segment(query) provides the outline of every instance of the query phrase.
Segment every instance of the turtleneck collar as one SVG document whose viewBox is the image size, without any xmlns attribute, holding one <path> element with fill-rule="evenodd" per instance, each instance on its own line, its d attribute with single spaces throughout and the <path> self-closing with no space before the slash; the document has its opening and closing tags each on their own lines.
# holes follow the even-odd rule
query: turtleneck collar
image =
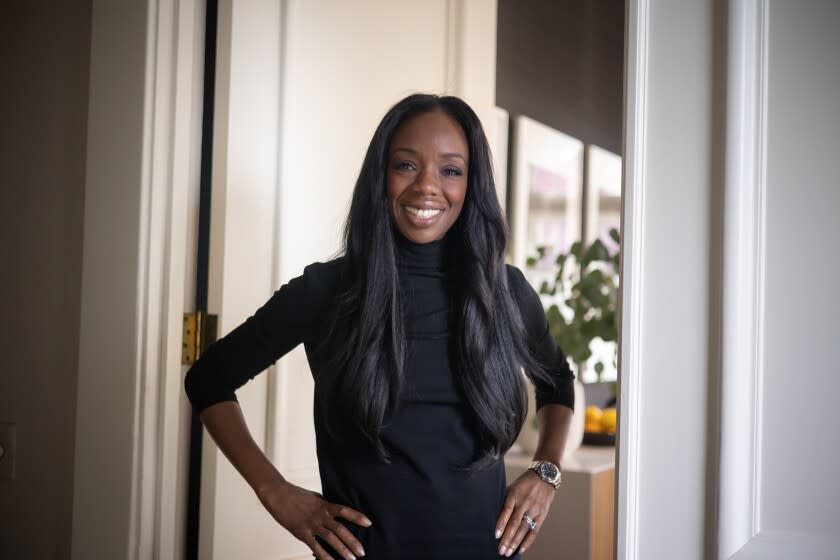
<svg viewBox="0 0 840 560">
<path fill-rule="evenodd" d="M 446 256 L 446 248 L 448 244 L 449 232 L 446 233 L 443 238 L 426 243 L 417 243 L 405 237 L 397 228 L 393 228 L 397 257 L 397 264 L 414 268 L 439 269 L 443 269 Z"/>
</svg>

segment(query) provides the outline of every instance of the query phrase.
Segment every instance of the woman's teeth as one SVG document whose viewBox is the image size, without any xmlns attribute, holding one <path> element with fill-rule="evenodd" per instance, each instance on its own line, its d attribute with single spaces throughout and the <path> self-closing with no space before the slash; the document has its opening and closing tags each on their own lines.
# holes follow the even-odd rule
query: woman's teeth
<svg viewBox="0 0 840 560">
<path fill-rule="evenodd" d="M 442 209 L 418 209 L 411 207 L 406 206 L 405 209 L 410 213 L 421 218 L 429 218 L 434 216 L 442 212 Z"/>
</svg>

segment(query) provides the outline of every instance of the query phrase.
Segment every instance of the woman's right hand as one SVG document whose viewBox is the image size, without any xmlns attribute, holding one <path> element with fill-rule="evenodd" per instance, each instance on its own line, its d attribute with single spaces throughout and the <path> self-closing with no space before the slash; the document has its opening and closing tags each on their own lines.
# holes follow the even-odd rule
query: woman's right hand
<svg viewBox="0 0 840 560">
<path fill-rule="evenodd" d="M 319 536 L 347 560 L 354 560 L 358 556 L 364 556 L 365 553 L 360 542 L 344 525 L 334 518 L 341 517 L 364 527 L 369 527 L 372 523 L 363 514 L 347 506 L 331 503 L 325 500 L 322 495 L 282 480 L 282 482 L 265 486 L 257 491 L 257 496 L 273 518 L 298 539 L 307 544 L 319 560 L 334 560 L 314 537 Z"/>
</svg>

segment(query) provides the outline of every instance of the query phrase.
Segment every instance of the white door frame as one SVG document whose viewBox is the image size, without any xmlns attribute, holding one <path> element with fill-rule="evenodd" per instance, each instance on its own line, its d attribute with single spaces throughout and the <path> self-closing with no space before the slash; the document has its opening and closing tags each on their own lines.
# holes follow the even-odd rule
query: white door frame
<svg viewBox="0 0 840 560">
<path fill-rule="evenodd" d="M 201 127 L 204 21 L 203 0 L 150 0 L 140 3 L 93 0 L 90 77 L 76 432 L 72 548 L 72 558 L 177 558 L 184 555 L 186 480 L 190 408 L 184 398 L 180 343 L 183 311 L 191 309 L 195 275 L 195 221 L 193 200 L 197 200 Z"/>
<path fill-rule="evenodd" d="M 688 178 L 684 196 L 696 199 L 701 205 L 711 204 L 711 165 L 702 159 L 711 149 L 711 132 L 684 116 L 689 113 L 713 121 L 712 96 L 715 68 L 710 48 L 714 40 L 713 1 L 669 4 L 650 0 L 628 0 L 626 7 L 624 155 L 622 210 L 620 345 L 619 349 L 617 458 L 616 481 L 616 558 L 624 560 L 662 558 L 665 549 L 684 558 L 712 558 L 717 524 L 716 504 L 706 503 L 710 485 L 715 483 L 701 457 L 718 449 L 717 434 L 711 432 L 717 404 L 714 395 L 697 393 L 681 412 L 680 423 L 668 416 L 679 406 L 669 402 L 686 395 L 670 393 L 684 373 L 677 364 L 673 371 L 663 371 L 663 361 L 656 348 L 671 346 L 664 353 L 677 356 L 681 353 L 710 361 L 706 368 L 693 363 L 687 368 L 700 375 L 719 375 L 713 349 L 705 339 L 706 331 L 699 318 L 677 317 L 678 325 L 695 334 L 677 338 L 676 348 L 664 323 L 674 319 L 666 301 L 657 302 L 666 277 L 677 276 L 661 235 L 675 235 L 675 246 L 685 239 L 693 247 L 714 252 L 708 240 L 715 225 L 690 214 L 683 200 L 673 209 L 666 208 L 664 180 L 676 165 L 663 154 L 696 166 L 703 176 Z M 669 73 L 675 68 L 696 62 L 686 45 L 693 40 L 709 51 L 695 56 L 698 63 L 712 70 L 687 92 L 683 114 L 667 113 L 671 106 L 683 105 L 682 95 L 673 86 L 681 77 Z M 714 293 L 724 286 L 709 286 L 708 264 L 693 264 L 703 277 L 693 279 L 683 296 L 697 300 L 694 310 L 707 312 L 707 323 L 716 321 Z M 668 473 L 668 462 L 684 463 L 691 456 L 692 473 L 673 472 L 679 486 L 675 492 L 662 491 L 671 481 L 656 479 L 656 474 Z M 665 136 L 680 137 L 680 126 L 687 122 L 691 126 L 678 142 Z M 684 231 L 665 229 L 686 217 Z M 706 385 L 706 380 L 685 379 L 696 387 Z M 688 40 L 679 36 L 681 30 L 691 30 Z M 692 22 L 698 14 L 709 19 Z M 679 122 L 668 123 L 673 114 Z M 693 149 L 700 155 L 687 155 Z M 674 45 L 674 52 L 664 52 Z"/>
<path fill-rule="evenodd" d="M 634 560 L 638 558 L 639 507 L 640 493 L 639 484 L 641 393 L 643 317 L 641 312 L 643 275 L 642 257 L 644 251 L 645 159 L 647 136 L 648 56 L 649 11 L 648 0 L 627 0 L 625 24 L 625 93 L 623 154 L 624 160 L 622 198 L 622 240 L 620 248 L 620 317 L 618 355 L 617 407 L 619 415 L 616 442 L 616 506 L 614 525 L 616 529 L 615 552 L 617 559 Z"/>
</svg>

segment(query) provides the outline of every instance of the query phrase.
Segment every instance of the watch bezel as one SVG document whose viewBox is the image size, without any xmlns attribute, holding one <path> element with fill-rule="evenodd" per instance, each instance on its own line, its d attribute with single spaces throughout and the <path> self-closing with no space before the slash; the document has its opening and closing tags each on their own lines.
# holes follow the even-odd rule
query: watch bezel
<svg viewBox="0 0 840 560">
<path fill-rule="evenodd" d="M 556 465 L 549 462 L 543 462 L 537 467 L 544 476 L 545 477 L 550 480 L 556 480 L 559 470 Z"/>
<path fill-rule="evenodd" d="M 549 461 L 535 460 L 529 465 L 529 469 L 533 470 L 541 479 L 554 485 L 555 489 L 560 485 L 562 472 L 558 466 Z M 544 470 L 545 468 L 554 472 L 554 476 L 552 476 Z"/>
</svg>

